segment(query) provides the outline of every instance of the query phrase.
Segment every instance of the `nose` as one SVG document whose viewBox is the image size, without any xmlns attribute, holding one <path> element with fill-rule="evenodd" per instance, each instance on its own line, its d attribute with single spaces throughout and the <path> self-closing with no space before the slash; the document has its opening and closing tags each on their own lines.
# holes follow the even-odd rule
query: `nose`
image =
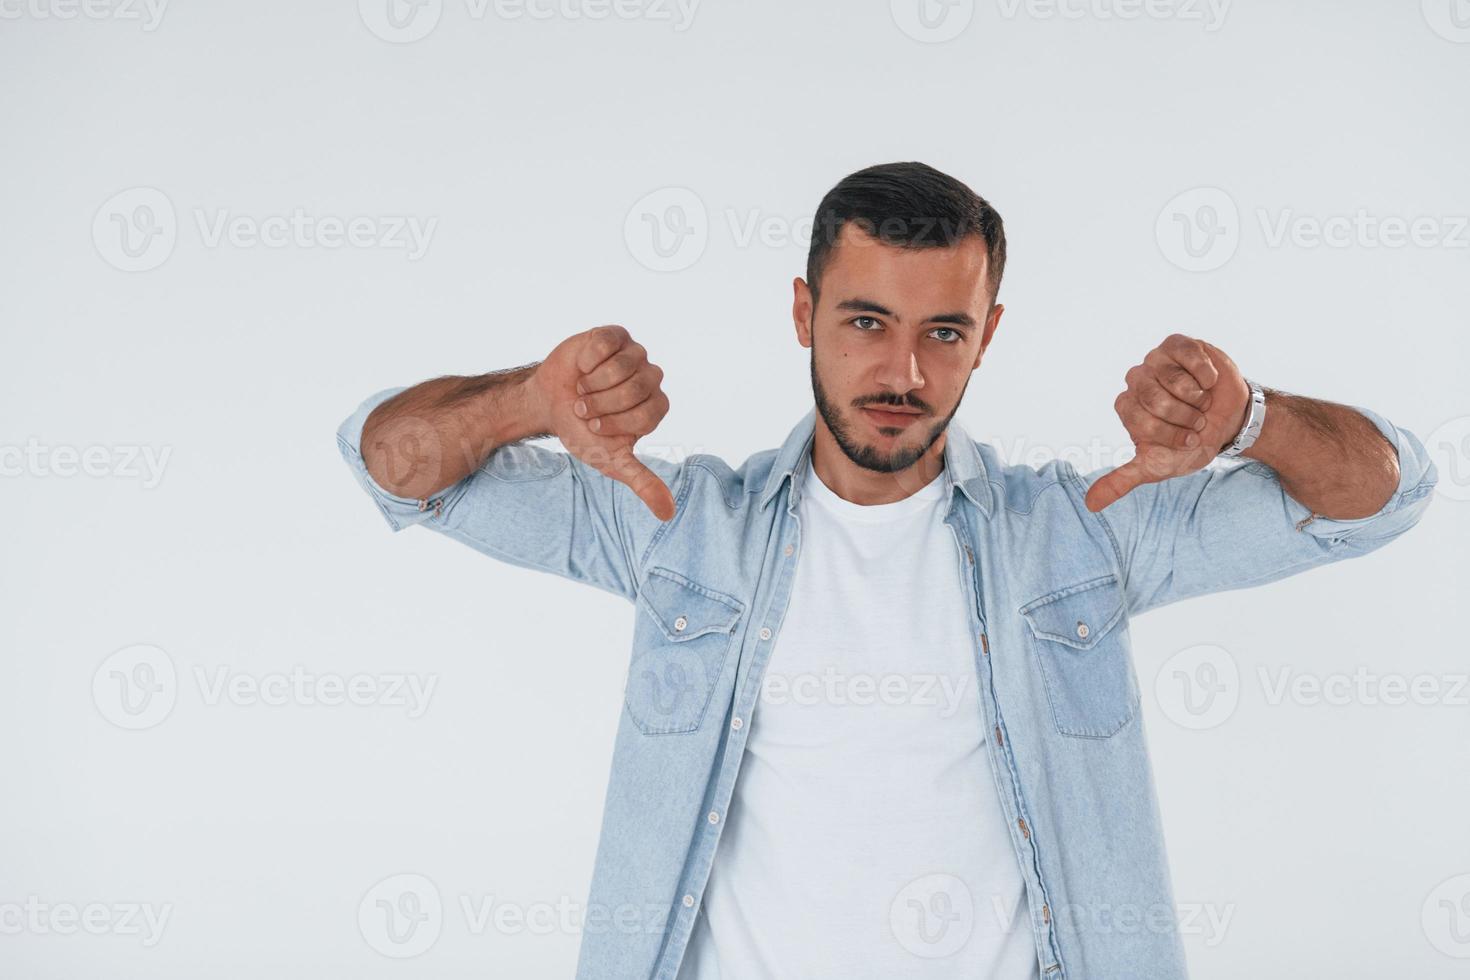
<svg viewBox="0 0 1470 980">
<path fill-rule="evenodd" d="M 893 341 L 886 348 L 883 359 L 878 367 L 876 382 L 889 392 L 899 395 L 903 395 L 912 390 L 922 388 L 925 381 L 918 364 L 917 353 L 911 342 L 900 338 Z"/>
</svg>

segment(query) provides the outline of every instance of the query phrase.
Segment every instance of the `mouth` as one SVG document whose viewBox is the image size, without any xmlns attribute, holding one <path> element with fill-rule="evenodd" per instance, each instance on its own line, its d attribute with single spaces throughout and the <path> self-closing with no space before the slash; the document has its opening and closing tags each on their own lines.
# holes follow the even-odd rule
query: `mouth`
<svg viewBox="0 0 1470 980">
<path fill-rule="evenodd" d="M 922 413 L 913 409 L 882 409 L 862 406 L 861 411 L 874 425 L 880 428 L 906 428 L 916 422 Z"/>
</svg>

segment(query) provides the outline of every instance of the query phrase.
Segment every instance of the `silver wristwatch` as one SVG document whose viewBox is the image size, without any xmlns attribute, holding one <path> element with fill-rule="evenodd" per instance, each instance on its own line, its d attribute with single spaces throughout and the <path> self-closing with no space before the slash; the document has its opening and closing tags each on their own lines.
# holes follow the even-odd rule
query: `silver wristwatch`
<svg viewBox="0 0 1470 980">
<path fill-rule="evenodd" d="M 1252 446 L 1258 437 L 1264 422 L 1266 407 L 1265 395 L 1261 386 L 1247 377 L 1245 380 L 1250 390 L 1249 410 L 1243 426 L 1231 444 L 1216 455 L 1223 457 L 1235 457 Z"/>
</svg>

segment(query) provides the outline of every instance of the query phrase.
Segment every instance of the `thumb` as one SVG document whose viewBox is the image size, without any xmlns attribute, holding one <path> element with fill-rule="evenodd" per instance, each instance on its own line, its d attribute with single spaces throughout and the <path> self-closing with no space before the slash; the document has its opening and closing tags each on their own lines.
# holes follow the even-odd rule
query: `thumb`
<svg viewBox="0 0 1470 980">
<path fill-rule="evenodd" d="M 610 476 L 629 487 L 660 521 L 669 521 L 675 516 L 676 508 L 672 492 L 662 479 L 635 456 L 631 448 L 624 446 L 615 452 L 610 462 Z"/>
<path fill-rule="evenodd" d="M 1090 487 L 1085 497 L 1085 503 L 1090 511 L 1095 512 L 1102 510 L 1139 486 L 1153 480 L 1146 470 L 1138 455 L 1122 465 L 1114 469 L 1098 480 Z"/>
</svg>

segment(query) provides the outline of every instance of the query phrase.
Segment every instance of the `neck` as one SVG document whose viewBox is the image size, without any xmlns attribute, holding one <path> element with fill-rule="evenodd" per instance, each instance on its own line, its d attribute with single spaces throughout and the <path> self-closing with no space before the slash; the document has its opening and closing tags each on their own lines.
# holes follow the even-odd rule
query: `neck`
<svg viewBox="0 0 1470 980">
<path fill-rule="evenodd" d="M 920 458 L 905 469 L 891 472 L 879 472 L 859 466 L 846 456 L 818 412 L 813 442 L 811 466 L 820 479 L 841 498 L 860 505 L 872 505 L 890 503 L 904 499 L 928 484 L 942 472 L 944 467 L 943 452 L 948 433 L 942 433 Z"/>
</svg>

